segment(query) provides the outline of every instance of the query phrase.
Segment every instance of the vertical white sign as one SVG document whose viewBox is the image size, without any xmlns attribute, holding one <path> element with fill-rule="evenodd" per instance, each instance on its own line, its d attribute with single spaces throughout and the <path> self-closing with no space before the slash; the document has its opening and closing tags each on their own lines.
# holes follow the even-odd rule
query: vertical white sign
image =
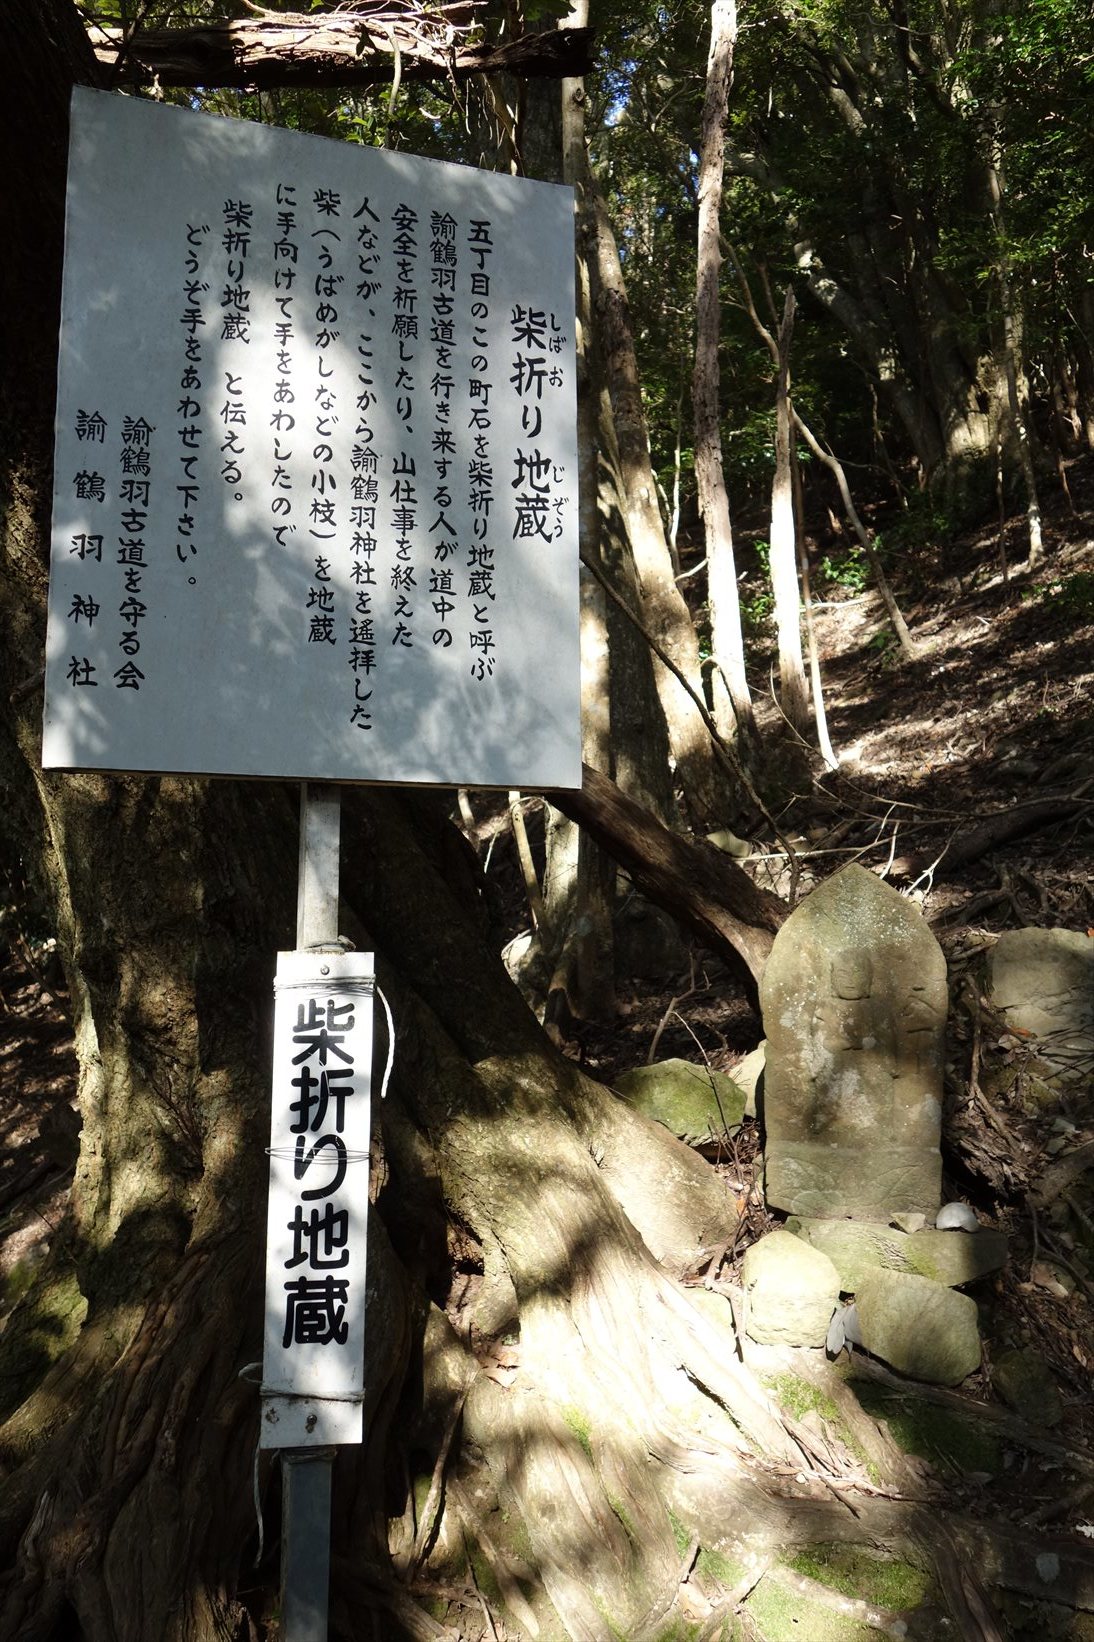
<svg viewBox="0 0 1094 1642">
<path fill-rule="evenodd" d="M 320 1446 L 361 1442 L 364 1362 L 365 1291 L 374 970 L 372 954 L 279 953 L 276 980 L 261 1446 L 268 1448 Z"/>
<path fill-rule="evenodd" d="M 190 772 L 329 780 L 557 787 L 580 786 L 577 485 L 572 190 L 79 88 L 73 97 L 59 375 L 43 761 L 46 767 Z"/>
</svg>

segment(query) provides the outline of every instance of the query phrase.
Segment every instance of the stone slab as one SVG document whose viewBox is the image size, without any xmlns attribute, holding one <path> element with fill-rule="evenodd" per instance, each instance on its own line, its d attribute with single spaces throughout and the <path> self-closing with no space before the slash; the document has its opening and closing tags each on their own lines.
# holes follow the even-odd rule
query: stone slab
<svg viewBox="0 0 1094 1642">
<path fill-rule="evenodd" d="M 1094 1050 L 1094 939 L 1082 931 L 1058 929 L 1025 929 L 1005 932 L 993 948 L 990 963 L 990 989 L 992 1002 L 1015 1031 L 1035 1039 L 1041 1077 L 1071 1082 L 1088 1073 Z"/>
<path fill-rule="evenodd" d="M 973 1233 L 922 1229 L 910 1234 L 892 1226 L 864 1221 L 803 1220 L 791 1224 L 796 1234 L 828 1254 L 838 1269 L 842 1292 L 854 1293 L 869 1270 L 879 1268 L 916 1274 L 951 1287 L 961 1286 L 1003 1267 L 1007 1257 L 1007 1240 L 1004 1234 L 989 1228 Z"/>
</svg>

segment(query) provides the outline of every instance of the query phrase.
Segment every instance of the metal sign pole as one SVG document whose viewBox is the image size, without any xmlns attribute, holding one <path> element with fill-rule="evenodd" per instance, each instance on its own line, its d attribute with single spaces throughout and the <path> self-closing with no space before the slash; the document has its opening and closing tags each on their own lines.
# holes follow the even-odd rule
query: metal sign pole
<svg viewBox="0 0 1094 1642">
<path fill-rule="evenodd" d="M 283 1522 L 282 1529 L 281 1592 L 282 1634 L 285 1642 L 328 1642 L 331 1474 L 335 1448 L 281 1450 Z M 336 786 L 301 784 L 300 837 L 296 949 L 340 951 L 338 939 L 340 816 L 340 796 Z"/>
</svg>

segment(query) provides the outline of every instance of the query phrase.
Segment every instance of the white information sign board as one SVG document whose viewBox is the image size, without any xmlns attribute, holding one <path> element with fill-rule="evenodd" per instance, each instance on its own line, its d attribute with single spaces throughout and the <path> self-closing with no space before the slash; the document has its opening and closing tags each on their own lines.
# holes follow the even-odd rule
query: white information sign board
<svg viewBox="0 0 1094 1642">
<path fill-rule="evenodd" d="M 577 521 L 572 192 L 568 189 L 77 88 L 73 100 L 59 383 L 43 762 L 48 767 L 538 787 L 580 786 Z"/>
<path fill-rule="evenodd" d="M 323 1446 L 362 1441 L 365 1295 L 374 967 L 372 953 L 305 953 L 279 953 L 276 982 L 261 1446 L 268 1448 Z"/>
</svg>

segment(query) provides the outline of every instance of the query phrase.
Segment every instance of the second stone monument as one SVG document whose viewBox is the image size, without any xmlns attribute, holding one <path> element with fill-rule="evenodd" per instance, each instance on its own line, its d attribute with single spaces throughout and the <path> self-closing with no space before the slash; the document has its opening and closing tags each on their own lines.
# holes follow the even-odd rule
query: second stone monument
<svg viewBox="0 0 1094 1642">
<path fill-rule="evenodd" d="M 940 1201 L 941 1160 L 939 1148 L 947 993 L 945 957 L 917 908 L 867 870 L 851 864 L 820 886 L 793 913 L 778 934 L 765 969 L 760 994 L 768 1046 L 765 1073 L 765 1187 L 768 1204 L 799 1215 L 887 1221 L 892 1214 L 920 1210 L 931 1219 Z"/>
</svg>

